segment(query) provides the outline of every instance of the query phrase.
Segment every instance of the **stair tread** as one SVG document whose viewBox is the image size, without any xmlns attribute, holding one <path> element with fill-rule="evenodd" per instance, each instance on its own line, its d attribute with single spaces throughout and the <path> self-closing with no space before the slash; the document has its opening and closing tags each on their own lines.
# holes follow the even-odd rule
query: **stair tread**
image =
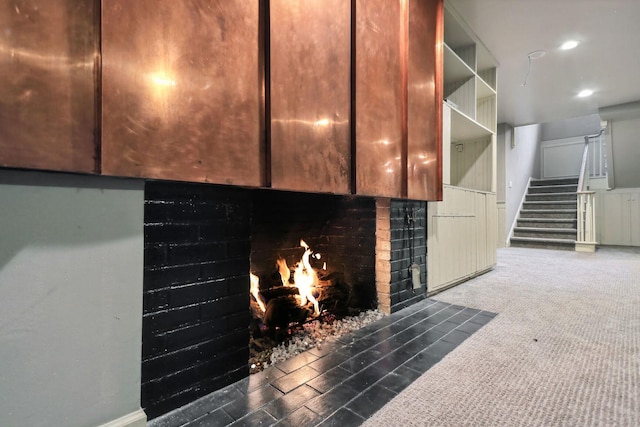
<svg viewBox="0 0 640 427">
<path fill-rule="evenodd" d="M 543 196 L 560 195 L 564 195 L 571 196 L 571 195 L 575 196 L 576 194 L 576 192 L 558 192 L 552 193 L 554 192 L 549 192 L 547 193 L 541 193 L 527 194 L 530 196 Z"/>
<path fill-rule="evenodd" d="M 523 209 L 519 212 L 533 213 L 535 212 L 542 213 L 566 213 L 577 212 L 577 209 Z"/>
<path fill-rule="evenodd" d="M 578 182 L 560 183 L 552 183 L 539 181 L 536 183 L 540 183 L 545 185 L 534 185 L 531 187 L 549 186 L 547 187 L 564 186 L 574 186 L 578 185 Z"/>
<path fill-rule="evenodd" d="M 551 204 L 563 204 L 572 205 L 576 204 L 576 201 L 562 200 L 537 200 L 535 201 L 525 201 L 524 204 L 534 204 L 538 205 Z"/>
<path fill-rule="evenodd" d="M 542 184 L 549 183 L 548 185 L 574 185 L 578 184 L 579 180 L 578 178 L 553 178 L 543 179 L 531 178 L 531 186 L 538 186 Z"/>
<path fill-rule="evenodd" d="M 578 178 L 552 178 L 550 179 L 531 179 L 529 187 L 523 204 L 520 209 L 516 225 L 513 230 L 513 235 L 510 240 L 515 246 L 532 247 L 545 247 L 551 249 L 567 249 L 576 244 L 577 231 L 575 227 L 577 218 L 577 196 Z"/>
<path fill-rule="evenodd" d="M 554 222 L 558 223 L 573 222 L 575 221 L 575 219 L 557 218 L 519 218 L 518 220 L 524 221 L 541 222 L 549 223 Z"/>
<path fill-rule="evenodd" d="M 569 201 L 575 203 L 577 199 L 577 193 L 570 193 L 567 195 L 563 193 L 539 193 L 537 194 L 527 194 L 525 202 L 542 201 L 552 202 L 553 201 Z"/>
<path fill-rule="evenodd" d="M 531 178 L 531 182 L 545 182 L 552 181 L 565 180 L 569 181 L 569 180 L 578 182 L 579 178 L 578 176 L 567 176 L 569 177 L 565 177 L 545 178 Z"/>
<path fill-rule="evenodd" d="M 546 233 L 552 232 L 571 233 L 577 233 L 577 229 L 575 228 L 551 228 L 531 227 L 514 227 L 514 231 L 540 231 Z"/>
<path fill-rule="evenodd" d="M 548 189 L 564 187 L 576 187 L 579 185 L 577 184 L 578 183 L 574 184 L 568 183 L 570 184 L 560 184 L 542 185 L 538 185 L 530 186 L 529 189 L 535 188 L 534 189 L 548 188 Z"/>
<path fill-rule="evenodd" d="M 518 241 L 535 242 L 556 243 L 571 244 L 575 244 L 576 240 L 574 239 L 547 238 L 520 237 L 514 236 L 511 237 L 511 241 Z"/>
</svg>

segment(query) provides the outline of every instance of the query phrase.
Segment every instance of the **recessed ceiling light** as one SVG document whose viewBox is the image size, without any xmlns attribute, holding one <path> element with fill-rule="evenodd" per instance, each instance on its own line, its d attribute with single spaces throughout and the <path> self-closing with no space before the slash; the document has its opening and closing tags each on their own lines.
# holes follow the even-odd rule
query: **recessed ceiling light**
<svg viewBox="0 0 640 427">
<path fill-rule="evenodd" d="M 578 93 L 578 97 L 588 97 L 592 95 L 593 94 L 593 90 L 588 89 L 584 89 Z"/>
<path fill-rule="evenodd" d="M 578 46 L 579 42 L 574 40 L 570 40 L 563 43 L 560 48 L 563 50 L 569 50 L 574 48 Z"/>
</svg>

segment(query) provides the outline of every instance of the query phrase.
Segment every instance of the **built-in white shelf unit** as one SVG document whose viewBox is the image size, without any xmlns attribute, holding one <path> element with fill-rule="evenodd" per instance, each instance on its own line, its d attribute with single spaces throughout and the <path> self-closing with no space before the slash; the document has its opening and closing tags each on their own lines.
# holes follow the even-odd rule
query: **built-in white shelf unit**
<svg viewBox="0 0 640 427">
<path fill-rule="evenodd" d="M 445 0 L 444 29 L 444 94 L 443 117 L 443 202 L 428 202 L 428 293 L 432 294 L 469 279 L 494 267 L 496 263 L 498 232 L 497 223 L 496 179 L 497 81 L 497 63 L 490 53 L 450 4 Z"/>
</svg>

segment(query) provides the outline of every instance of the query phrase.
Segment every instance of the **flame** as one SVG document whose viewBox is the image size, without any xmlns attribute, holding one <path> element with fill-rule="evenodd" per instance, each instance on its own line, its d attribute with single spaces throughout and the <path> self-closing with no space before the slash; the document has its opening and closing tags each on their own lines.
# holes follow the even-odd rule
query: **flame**
<svg viewBox="0 0 640 427">
<path fill-rule="evenodd" d="M 282 282 L 284 287 L 285 286 L 290 286 L 289 282 L 290 278 L 290 270 L 285 260 L 281 258 L 277 260 L 278 271 L 281 277 Z"/>
<path fill-rule="evenodd" d="M 293 284 L 289 284 L 290 276 L 290 270 L 284 258 L 277 261 L 278 270 L 284 286 L 294 286 L 298 288 L 300 299 L 300 306 L 303 306 L 310 302 L 314 305 L 314 316 L 320 315 L 319 304 L 313 295 L 313 288 L 317 285 L 318 281 L 317 273 L 310 264 L 309 259 L 313 252 L 305 242 L 301 239 L 300 244 L 305 250 L 301 260 L 296 265 L 293 276 Z M 321 257 L 317 254 L 313 256 L 317 259 Z"/>
<path fill-rule="evenodd" d="M 267 311 L 261 297 L 259 295 L 259 277 L 255 275 L 252 273 L 250 273 L 250 278 L 251 284 L 250 291 L 253 296 L 263 312 Z"/>
</svg>

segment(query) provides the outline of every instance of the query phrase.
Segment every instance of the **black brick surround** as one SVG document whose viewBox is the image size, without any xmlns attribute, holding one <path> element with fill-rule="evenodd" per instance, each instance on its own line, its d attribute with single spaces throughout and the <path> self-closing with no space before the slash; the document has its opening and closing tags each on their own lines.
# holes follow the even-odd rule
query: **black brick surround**
<svg viewBox="0 0 640 427">
<path fill-rule="evenodd" d="M 376 257 L 376 204 L 374 198 L 295 193 L 267 190 L 254 190 L 214 185 L 148 181 L 145 190 L 145 246 L 143 311 L 142 379 L 141 404 L 150 420 L 248 376 L 250 310 L 249 269 L 271 270 L 278 256 L 284 256 L 291 266 L 303 254 L 298 242 L 302 238 L 327 261 L 329 271 L 340 272 L 352 287 L 353 307 L 363 309 L 376 307 L 375 269 Z M 421 283 L 426 282 L 426 203 L 392 199 L 390 214 L 391 312 L 395 311 L 424 299 L 424 287 L 420 290 L 412 290 L 409 267 L 413 261 L 421 265 Z"/>
<path fill-rule="evenodd" d="M 145 245 L 142 383 L 141 403 L 150 419 L 183 405 L 248 375 L 249 310 L 250 204 L 245 190 L 206 185 L 158 182 L 147 182 L 145 193 Z"/>
<path fill-rule="evenodd" d="M 427 254 L 426 247 L 426 202 L 405 200 L 392 200 L 390 216 L 391 238 L 391 276 L 390 287 L 391 309 L 392 313 L 417 302 L 425 298 L 426 286 L 426 258 Z M 422 288 L 414 290 L 409 269 L 414 262 L 420 266 Z"/>
</svg>

